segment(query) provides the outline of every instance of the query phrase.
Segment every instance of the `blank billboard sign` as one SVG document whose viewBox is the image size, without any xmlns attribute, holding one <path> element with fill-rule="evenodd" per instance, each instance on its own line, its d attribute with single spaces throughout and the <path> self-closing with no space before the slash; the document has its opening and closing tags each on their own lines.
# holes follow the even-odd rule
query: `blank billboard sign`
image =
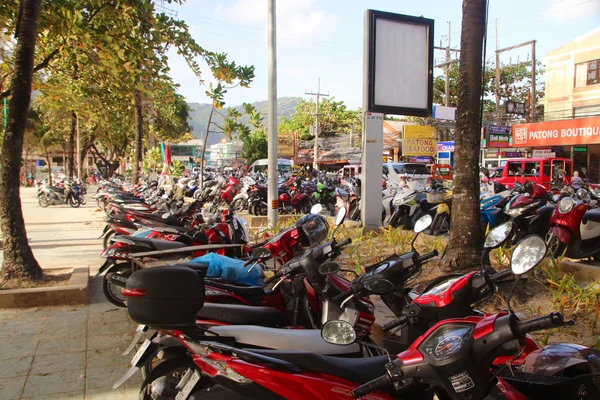
<svg viewBox="0 0 600 400">
<path fill-rule="evenodd" d="M 367 40 L 368 46 L 366 53 L 368 69 L 368 81 L 369 111 L 404 115 L 429 116 L 432 112 L 433 84 L 433 29 L 434 21 L 430 19 L 408 16 L 377 11 L 367 10 L 366 15 L 367 32 L 369 36 Z"/>
</svg>

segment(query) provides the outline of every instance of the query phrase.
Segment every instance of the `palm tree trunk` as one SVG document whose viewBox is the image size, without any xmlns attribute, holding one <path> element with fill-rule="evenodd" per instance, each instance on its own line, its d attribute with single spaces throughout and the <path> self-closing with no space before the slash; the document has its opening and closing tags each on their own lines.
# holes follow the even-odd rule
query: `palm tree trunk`
<svg viewBox="0 0 600 400">
<path fill-rule="evenodd" d="M 135 144 L 133 166 L 133 183 L 136 184 L 140 176 L 140 164 L 142 156 L 143 123 L 142 104 L 141 94 L 138 90 L 134 90 L 135 116 Z"/>
<path fill-rule="evenodd" d="M 39 18 L 41 10 L 41 0 L 21 0 L 21 16 L 18 28 L 18 41 L 15 53 L 15 70 L 11 86 L 12 95 L 9 101 L 8 125 L 4 137 L 0 159 L 2 167 L 0 171 L 0 223 L 3 235 L 3 257 L 2 274 L 5 279 L 20 278 L 40 279 L 43 273 L 28 244 L 21 204 L 19 178 L 26 122 L 30 103 L 35 46 Z"/>
<path fill-rule="evenodd" d="M 470 268 L 479 264 L 483 236 L 479 200 L 479 159 L 481 134 L 480 119 L 482 72 L 482 49 L 485 32 L 486 0 L 463 0 L 463 11 L 459 73 L 457 114 L 455 138 L 455 166 L 453 178 L 453 204 L 451 216 L 451 228 L 447 254 L 444 261 L 444 266 L 449 269 L 459 269 Z"/>
</svg>

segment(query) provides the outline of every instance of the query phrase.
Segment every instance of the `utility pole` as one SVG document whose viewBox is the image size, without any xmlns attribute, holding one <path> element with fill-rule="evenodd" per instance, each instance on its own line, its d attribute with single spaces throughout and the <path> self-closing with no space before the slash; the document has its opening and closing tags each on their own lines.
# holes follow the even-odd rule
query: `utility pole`
<svg viewBox="0 0 600 400">
<path fill-rule="evenodd" d="M 532 48 L 532 71 L 531 69 L 532 77 L 531 93 L 530 114 L 530 118 L 531 122 L 537 122 L 536 95 L 536 55 L 535 50 L 536 42 L 534 39 L 531 44 Z M 589 161 L 588 164 L 589 166 Z"/>
<path fill-rule="evenodd" d="M 315 133 L 314 146 L 313 165 L 313 169 L 319 170 L 317 162 L 318 154 L 318 140 L 320 131 L 319 122 L 319 104 L 320 96 L 328 97 L 330 94 L 324 94 L 320 93 L 320 78 L 318 78 L 318 85 L 316 93 L 309 92 L 305 92 L 306 95 L 311 95 L 316 96 L 316 101 L 315 124 Z"/>
<path fill-rule="evenodd" d="M 277 152 L 277 76 L 276 53 L 276 0 L 268 0 L 268 103 L 268 200 L 268 223 L 271 228 L 275 228 L 278 217 L 278 175 Z"/>
<path fill-rule="evenodd" d="M 496 25 L 496 57 L 495 64 L 496 72 L 495 70 L 496 76 L 496 82 L 495 86 L 496 108 L 497 118 L 499 119 L 501 114 L 500 109 L 500 55 L 499 48 L 498 21 L 497 17 L 495 21 Z"/>
<path fill-rule="evenodd" d="M 452 64 L 460 62 L 459 59 L 451 60 L 451 52 L 460 52 L 460 50 L 451 48 L 451 24 L 448 20 L 448 42 L 446 47 L 434 47 L 434 49 L 445 50 L 446 53 L 445 58 L 445 62 L 434 66 L 437 68 L 444 68 L 445 72 L 445 79 L 444 102 L 444 106 L 449 106 L 450 86 L 449 80 L 450 76 L 449 75 L 450 71 L 449 69 Z"/>
</svg>

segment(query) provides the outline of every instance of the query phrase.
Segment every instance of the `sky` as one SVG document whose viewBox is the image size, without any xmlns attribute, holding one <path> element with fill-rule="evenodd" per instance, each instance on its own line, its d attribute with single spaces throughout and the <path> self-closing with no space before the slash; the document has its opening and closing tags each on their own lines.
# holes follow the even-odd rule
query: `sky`
<svg viewBox="0 0 600 400">
<path fill-rule="evenodd" d="M 448 44 L 448 21 L 450 25 L 451 48 L 460 48 L 462 0 L 277 0 L 277 87 L 278 97 L 292 96 L 310 98 L 304 93 L 317 91 L 317 78 L 321 79 L 321 92 L 342 100 L 352 109 L 362 105 L 363 34 L 364 10 L 371 9 L 435 19 L 434 45 L 444 47 Z M 255 78 L 250 88 L 231 89 L 225 98 L 227 105 L 266 100 L 268 91 L 267 0 L 188 0 L 183 6 L 165 3 L 158 8 L 187 23 L 195 40 L 207 50 L 225 53 L 238 64 L 255 66 Z M 498 46 L 502 48 L 536 39 L 536 56 L 543 59 L 546 53 L 600 26 L 600 0 L 489 0 L 488 34 L 486 59 L 493 60 L 496 47 L 496 18 L 498 25 Z M 168 52 L 172 78 L 181 86 L 179 91 L 190 102 L 207 103 L 206 87 L 201 85 L 175 50 Z M 530 54 L 528 48 L 502 53 L 501 61 L 506 63 L 526 60 Z M 433 55 L 437 64 L 444 61 L 445 51 L 436 50 Z M 204 86 L 210 82 L 210 72 L 205 69 Z M 435 70 L 434 75 L 441 74 L 442 70 Z"/>
</svg>

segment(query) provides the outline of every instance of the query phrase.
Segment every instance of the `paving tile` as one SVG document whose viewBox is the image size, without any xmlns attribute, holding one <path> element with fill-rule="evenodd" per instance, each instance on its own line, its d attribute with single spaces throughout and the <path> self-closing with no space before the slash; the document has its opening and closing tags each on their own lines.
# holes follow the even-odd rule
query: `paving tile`
<svg viewBox="0 0 600 400">
<path fill-rule="evenodd" d="M 110 366 L 112 367 L 94 368 L 88 368 L 87 373 L 87 377 L 86 388 L 87 392 L 94 391 L 101 389 L 111 390 L 112 386 L 126 373 L 129 368 L 128 366 L 122 367 L 118 367 Z M 142 380 L 141 377 L 141 373 L 138 372 L 128 381 L 126 386 L 137 385 L 138 390 Z"/>
<path fill-rule="evenodd" d="M 131 334 L 125 333 L 118 334 L 114 333 L 109 335 L 88 335 L 88 351 L 93 351 L 99 349 L 113 349 L 117 352 L 122 352 L 128 347 L 132 340 Z"/>
<path fill-rule="evenodd" d="M 84 371 L 85 367 L 85 351 L 74 353 L 65 353 L 45 355 L 36 355 L 32 367 L 31 374 L 41 375 L 48 374 L 60 371 L 76 370 L 80 371 Z"/>
<path fill-rule="evenodd" d="M 128 367 L 133 354 L 130 354 L 126 356 L 122 355 L 123 351 L 114 350 L 106 349 L 97 349 L 93 350 L 88 350 L 87 357 L 87 368 L 99 368 L 111 366 L 115 368 L 124 368 Z"/>
<path fill-rule="evenodd" d="M 67 392 L 58 394 L 50 395 L 46 395 L 31 397 L 22 397 L 21 400 L 84 400 L 84 391 L 76 391 L 72 392 Z M 135 398 L 130 398 L 133 399 Z"/>
<path fill-rule="evenodd" d="M 12 338 L 12 339 L 0 341 L 0 360 L 4 360 L 24 357 L 26 356 L 33 355 L 38 345 L 38 339 L 26 339 Z"/>
<path fill-rule="evenodd" d="M 7 367 L 0 368 L 0 378 L 6 378 L 22 376 L 27 376 L 31 367 L 32 363 L 33 356 L 25 356 L 25 357 L 3 360 L 1 364 Z"/>
<path fill-rule="evenodd" d="M 40 341 L 39 347 L 36 353 L 38 355 L 58 354 L 70 352 L 81 352 L 86 350 L 86 340 L 84 335 L 77 336 L 63 335 L 65 336 L 50 337 L 52 338 L 43 337 Z"/>
<path fill-rule="evenodd" d="M 84 389 L 84 371 L 83 370 L 59 371 L 47 374 L 30 374 L 29 378 L 25 387 L 23 394 L 24 397 L 31 397 L 57 394 L 66 392 L 83 391 Z"/>
<path fill-rule="evenodd" d="M 140 391 L 141 382 L 131 382 L 135 379 L 133 377 L 130 382 L 125 385 L 115 390 L 111 388 L 107 388 L 88 390 L 86 394 L 86 400 L 103 400 L 107 399 L 114 400 L 133 400 L 138 399 L 139 389 Z"/>
<path fill-rule="evenodd" d="M 6 378 L 0 379 L 0 399 L 7 400 L 19 399 L 23 389 L 26 379 L 25 375 L 22 377 L 18 377 Z"/>
</svg>

